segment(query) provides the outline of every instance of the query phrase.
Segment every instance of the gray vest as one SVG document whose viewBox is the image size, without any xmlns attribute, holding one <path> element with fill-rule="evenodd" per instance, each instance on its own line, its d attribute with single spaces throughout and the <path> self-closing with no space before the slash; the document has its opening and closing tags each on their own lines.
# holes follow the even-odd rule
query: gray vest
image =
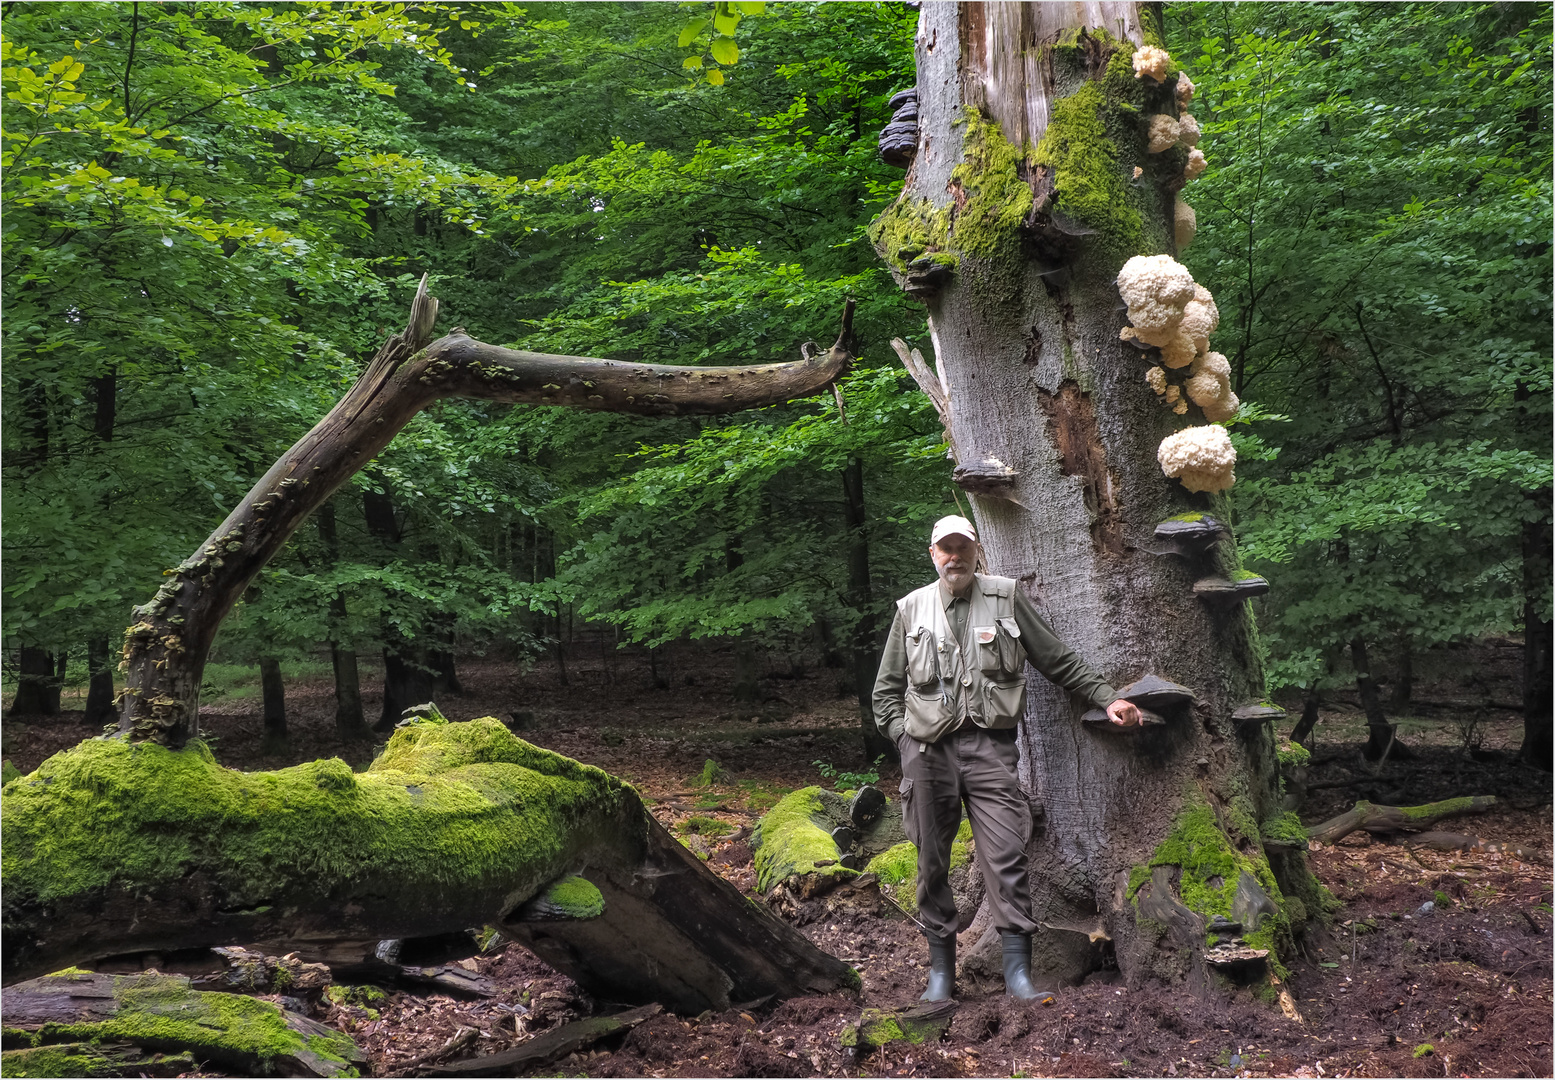
<svg viewBox="0 0 1555 1080">
<path fill-rule="evenodd" d="M 905 697 L 905 729 L 910 736 L 922 742 L 934 742 L 967 717 L 981 727 L 995 729 L 1015 728 L 1026 709 L 1026 684 L 1023 670 L 1026 658 L 1014 612 L 1015 579 L 976 574 L 976 586 L 970 591 L 967 632 L 970 655 L 954 637 L 942 600 L 939 581 L 912 592 L 897 602 L 906 638 L 908 686 Z"/>
</svg>

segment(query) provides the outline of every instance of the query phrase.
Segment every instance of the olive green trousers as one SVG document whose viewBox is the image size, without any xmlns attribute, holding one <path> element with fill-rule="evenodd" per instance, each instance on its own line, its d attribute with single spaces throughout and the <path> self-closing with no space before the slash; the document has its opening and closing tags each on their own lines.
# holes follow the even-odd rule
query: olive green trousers
<svg viewBox="0 0 1555 1080">
<path fill-rule="evenodd" d="M 949 877 L 952 844 L 959 827 L 963 802 L 973 831 L 977 861 L 984 878 L 995 927 L 1002 932 L 1029 934 L 1036 930 L 1028 881 L 1027 849 L 1032 833 L 1031 805 L 1017 783 L 1016 729 L 988 730 L 970 724 L 931 743 L 922 743 L 904 734 L 897 742 L 902 758 L 901 792 L 904 830 L 918 849 L 917 897 L 920 921 L 928 933 L 937 937 L 953 936 L 960 927 Z"/>
</svg>

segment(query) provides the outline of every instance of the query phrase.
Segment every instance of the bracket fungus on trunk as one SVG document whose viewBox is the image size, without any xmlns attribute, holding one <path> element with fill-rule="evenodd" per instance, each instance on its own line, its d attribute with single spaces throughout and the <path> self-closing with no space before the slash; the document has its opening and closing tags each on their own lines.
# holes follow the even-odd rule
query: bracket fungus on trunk
<svg viewBox="0 0 1555 1080">
<path fill-rule="evenodd" d="M 1014 490 L 1020 475 L 1020 471 L 990 455 L 979 462 L 955 466 L 952 475 L 952 481 L 964 490 L 971 493 L 1014 501 Z"/>
<path fill-rule="evenodd" d="M 1230 535 L 1229 529 L 1215 518 L 1199 514 L 1189 514 L 1157 523 L 1153 535 L 1160 543 L 1156 548 L 1145 549 L 1156 555 L 1176 555 L 1192 561 L 1202 558 L 1212 552 L 1219 543 Z"/>
<path fill-rule="evenodd" d="M 1266 702 L 1256 702 L 1239 706 L 1232 714 L 1232 718 L 1238 727 L 1254 727 L 1259 724 L 1276 722 L 1287 715 L 1283 708 Z"/>
<path fill-rule="evenodd" d="M 1245 600 L 1268 593 L 1270 586 L 1268 581 L 1261 576 L 1245 573 L 1234 578 L 1215 575 L 1202 578 L 1194 582 L 1193 592 L 1207 603 L 1216 606 L 1233 606 Z"/>
<path fill-rule="evenodd" d="M 879 135 L 878 144 L 879 157 L 886 164 L 903 169 L 908 168 L 916 155 L 919 139 L 918 93 L 916 86 L 898 92 L 889 99 L 888 107 L 893 110 L 892 118 Z"/>
</svg>

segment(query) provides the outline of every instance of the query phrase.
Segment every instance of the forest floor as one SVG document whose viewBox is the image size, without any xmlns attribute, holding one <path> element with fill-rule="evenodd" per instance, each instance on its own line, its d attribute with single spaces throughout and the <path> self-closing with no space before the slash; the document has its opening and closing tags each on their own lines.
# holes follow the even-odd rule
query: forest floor
<svg viewBox="0 0 1555 1080">
<path fill-rule="evenodd" d="M 863 994 L 799 998 L 760 1010 L 651 1019 L 615 1041 L 533 1071 L 536 1076 L 1551 1076 L 1552 987 L 1551 776 L 1515 763 L 1522 718 L 1503 706 L 1519 699 L 1516 643 L 1492 640 L 1419 663 L 1410 715 L 1399 726 L 1415 756 L 1374 770 L 1360 758 L 1365 719 L 1342 696 L 1321 716 L 1303 818 L 1310 825 L 1347 809 L 1356 799 L 1413 804 L 1459 795 L 1497 795 L 1494 811 L 1445 825 L 1534 855 L 1412 852 L 1357 833 L 1334 844 L 1313 844 L 1310 865 L 1344 905 L 1329 929 L 1308 935 L 1287 979 L 1303 1019 L 1295 1021 L 1244 994 L 1203 999 L 1157 987 L 1131 988 L 1096 976 L 1044 1007 L 966 993 L 943 1041 L 911 1047 L 897 1043 L 849 1065 L 836 1038 L 861 1008 L 906 1005 L 922 990 L 927 949 L 912 922 L 864 889 L 811 902 L 794 920 L 805 935 L 862 971 Z M 763 702 L 737 708 L 728 691 L 733 655 L 712 650 L 660 661 L 658 689 L 644 660 L 600 646 L 572 654 L 564 685 L 554 661 L 526 667 L 491 658 L 461 667 L 464 693 L 438 702 L 452 720 L 493 714 L 520 725 L 523 738 L 620 775 L 636 785 L 664 824 L 736 886 L 755 895 L 748 834 L 763 812 L 790 789 L 872 771 L 863 758 L 854 699 L 842 669 L 777 667 L 762 680 Z M 501 1051 L 596 1009 L 597 1003 L 515 943 L 465 962 L 488 978 L 497 996 L 472 1000 L 397 990 L 371 1008 L 312 1000 L 313 1016 L 356 1037 L 377 1075 L 392 1075 L 470 1027 L 481 1054 Z M 337 755 L 360 768 L 374 750 L 334 739 L 332 683 L 312 676 L 287 685 L 291 748 L 283 757 L 261 755 L 258 699 L 234 693 L 202 710 L 202 725 L 225 765 L 255 770 Z M 5 724 L 5 753 L 24 772 L 87 734 L 75 713 L 51 718 L 16 717 Z M 880 786 L 894 792 L 894 767 L 882 763 Z"/>
</svg>

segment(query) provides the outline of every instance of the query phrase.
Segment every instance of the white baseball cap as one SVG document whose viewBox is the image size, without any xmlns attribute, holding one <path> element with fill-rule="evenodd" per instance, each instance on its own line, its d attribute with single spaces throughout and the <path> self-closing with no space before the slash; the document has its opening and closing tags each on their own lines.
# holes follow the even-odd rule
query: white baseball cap
<svg viewBox="0 0 1555 1080">
<path fill-rule="evenodd" d="M 964 517 L 956 515 L 951 515 L 938 519 L 933 528 L 931 538 L 931 545 L 937 544 L 945 537 L 952 534 L 960 534 L 976 542 L 977 536 L 973 523 Z"/>
</svg>

